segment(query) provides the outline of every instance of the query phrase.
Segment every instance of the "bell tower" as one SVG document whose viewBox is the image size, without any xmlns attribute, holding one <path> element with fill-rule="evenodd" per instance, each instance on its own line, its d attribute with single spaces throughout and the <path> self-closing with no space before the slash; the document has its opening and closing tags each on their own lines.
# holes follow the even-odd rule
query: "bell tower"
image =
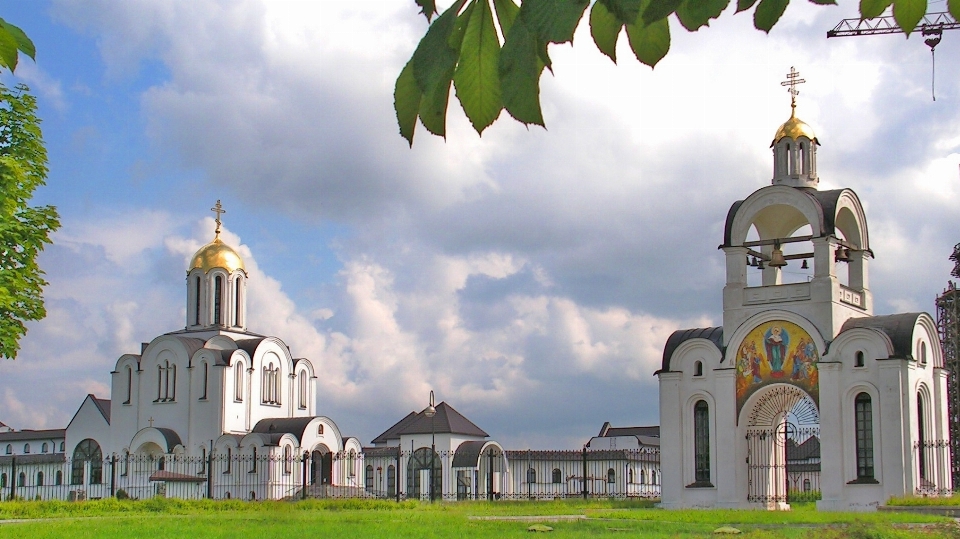
<svg viewBox="0 0 960 539">
<path fill-rule="evenodd" d="M 729 338 L 743 322 L 759 312 L 773 308 L 795 312 L 813 322 L 828 340 L 837 334 L 848 317 L 872 316 L 872 300 L 868 280 L 868 259 L 872 257 L 864 211 L 857 195 L 850 189 L 818 190 L 819 179 L 816 167 L 816 154 L 819 142 L 812 128 L 796 116 L 797 85 L 805 82 L 792 67 L 784 83 L 791 96 L 791 116 L 778 129 L 771 144 L 774 163 L 771 183 L 732 205 L 727 216 L 723 243 L 720 247 L 726 254 L 726 285 L 724 289 L 724 337 Z"/>
<path fill-rule="evenodd" d="M 220 214 L 226 213 L 219 200 L 211 210 L 216 214 L 216 227 L 214 240 L 198 250 L 192 259 L 187 272 L 187 312 L 186 329 L 190 330 L 225 329 L 242 331 L 246 329 L 246 281 L 247 275 L 242 258 L 229 246 L 220 240 L 221 224 Z"/>
</svg>

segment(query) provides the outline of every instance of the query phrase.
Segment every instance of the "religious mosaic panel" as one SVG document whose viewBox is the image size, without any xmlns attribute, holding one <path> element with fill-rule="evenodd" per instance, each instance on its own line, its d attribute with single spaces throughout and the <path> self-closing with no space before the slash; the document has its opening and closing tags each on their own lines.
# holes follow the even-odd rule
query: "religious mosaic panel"
<svg viewBox="0 0 960 539">
<path fill-rule="evenodd" d="M 736 356 L 737 383 L 736 390 L 738 416 L 746 400 L 761 388 L 771 384 L 782 383 L 794 385 L 806 391 L 819 407 L 818 374 L 817 365 L 819 354 L 813 339 L 805 330 L 793 323 L 785 321 L 771 321 L 762 324 L 753 329 L 741 343 Z"/>
</svg>

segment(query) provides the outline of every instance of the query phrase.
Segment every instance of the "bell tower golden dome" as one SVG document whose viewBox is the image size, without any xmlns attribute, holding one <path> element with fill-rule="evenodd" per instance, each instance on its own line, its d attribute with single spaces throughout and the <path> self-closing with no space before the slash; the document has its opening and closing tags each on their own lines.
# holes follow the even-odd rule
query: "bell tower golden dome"
<svg viewBox="0 0 960 539">
<path fill-rule="evenodd" d="M 786 80 L 782 82 L 781 86 L 789 86 L 788 91 L 791 95 L 791 117 L 779 127 L 771 144 L 774 156 L 774 170 L 772 184 L 798 187 L 817 188 L 819 181 L 816 169 L 816 153 L 819 142 L 812 128 L 796 116 L 796 97 L 799 93 L 796 86 L 807 81 L 799 78 L 799 73 L 792 66 Z"/>
<path fill-rule="evenodd" d="M 187 270 L 187 329 L 202 329 L 219 328 L 235 330 L 245 330 L 246 280 L 247 275 L 243 260 L 234 249 L 224 243 L 220 238 L 221 227 L 222 223 L 220 217 L 225 212 L 219 199 L 211 211 L 216 213 L 216 227 L 214 240 L 201 248 L 194 255 Z"/>
</svg>

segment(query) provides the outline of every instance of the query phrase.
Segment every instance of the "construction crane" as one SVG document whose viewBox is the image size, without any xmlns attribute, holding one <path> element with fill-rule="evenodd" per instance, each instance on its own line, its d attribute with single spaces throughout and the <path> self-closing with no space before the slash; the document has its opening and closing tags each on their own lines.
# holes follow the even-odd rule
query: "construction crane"
<svg viewBox="0 0 960 539">
<path fill-rule="evenodd" d="M 833 29 L 827 32 L 827 38 L 839 37 L 905 33 L 899 26 L 891 14 L 869 19 L 850 18 L 841 20 Z M 934 84 L 935 80 L 935 48 L 940 42 L 944 30 L 960 29 L 960 23 L 953 18 L 949 12 L 925 14 L 913 32 L 920 31 L 926 45 L 930 47 L 932 58 L 932 70 L 931 89 L 934 102 L 935 100 Z"/>
</svg>

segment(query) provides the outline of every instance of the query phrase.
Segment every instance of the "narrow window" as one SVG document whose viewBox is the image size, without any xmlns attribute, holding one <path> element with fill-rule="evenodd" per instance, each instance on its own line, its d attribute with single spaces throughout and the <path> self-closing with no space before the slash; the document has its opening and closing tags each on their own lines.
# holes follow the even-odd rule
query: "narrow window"
<svg viewBox="0 0 960 539">
<path fill-rule="evenodd" d="M 644 470 L 641 470 L 640 473 L 640 483 L 641 485 L 645 485 L 646 483 L 646 475 Z"/>
<path fill-rule="evenodd" d="M 927 347 L 925 342 L 921 340 L 920 347 L 920 364 L 924 367 L 927 363 Z"/>
<path fill-rule="evenodd" d="M 857 479 L 874 479 L 873 431 L 872 420 L 872 401 L 870 395 L 866 393 L 859 393 L 855 399 L 855 422 L 857 469 Z"/>
<path fill-rule="evenodd" d="M 257 462 L 258 458 L 257 453 L 257 449 L 255 445 L 252 449 L 251 467 L 250 472 L 251 473 L 255 473 L 257 470 Z"/>
<path fill-rule="evenodd" d="M 127 377 L 126 384 L 127 389 L 126 392 L 126 399 L 123 404 L 130 404 L 132 397 L 132 369 L 129 365 L 125 369 Z"/>
<path fill-rule="evenodd" d="M 396 469 L 394 465 L 390 465 L 387 470 L 387 496 L 392 498 L 396 496 L 397 491 L 396 486 Z"/>
<path fill-rule="evenodd" d="M 164 371 L 162 366 L 158 364 L 157 369 L 158 379 L 157 377 L 158 382 L 157 389 L 157 396 L 156 401 L 160 401 L 163 397 L 162 386 L 163 388 L 163 379 Z"/>
<path fill-rule="evenodd" d="M 243 398 L 243 363 L 237 363 L 234 368 L 235 370 L 235 401 L 242 402 Z"/>
<path fill-rule="evenodd" d="M 629 468 L 627 469 L 628 475 L 628 484 L 632 484 L 634 481 L 634 472 L 633 468 Z"/>
<path fill-rule="evenodd" d="M 59 486 L 63 484 L 63 473 L 61 470 L 57 470 L 55 476 L 55 486 Z"/>
<path fill-rule="evenodd" d="M 348 455 L 348 460 L 347 465 L 348 463 L 349 473 L 348 471 L 350 477 L 356 477 L 356 454 L 355 450 L 351 449 Z"/>
<path fill-rule="evenodd" d="M 365 478 L 364 485 L 365 483 L 365 488 L 369 491 L 373 490 L 374 484 L 374 470 L 372 465 L 367 465 L 365 469 Z"/>
<path fill-rule="evenodd" d="M 214 305 L 214 323 L 218 325 L 222 324 L 221 314 L 222 300 L 222 282 L 223 280 L 221 276 L 215 276 Z"/>
<path fill-rule="evenodd" d="M 864 353 L 861 351 L 857 351 L 855 355 L 855 366 L 858 367 L 864 367 L 865 363 L 864 358 Z"/>
<path fill-rule="evenodd" d="M 694 372 L 694 376 L 699 377 L 703 376 L 703 366 L 701 361 L 696 361 L 695 364 Z"/>
<path fill-rule="evenodd" d="M 291 473 L 292 464 L 291 451 L 290 446 L 284 446 L 283 458 L 284 462 L 283 469 L 284 467 L 284 473 L 287 474 Z"/>
<path fill-rule="evenodd" d="M 324 428 L 323 424 L 319 424 L 318 427 L 318 435 L 323 435 L 324 433 Z"/>
<path fill-rule="evenodd" d="M 10 454 L 12 454 L 12 444 L 7 444 L 6 446 L 5 453 L 9 455 Z"/>
<path fill-rule="evenodd" d="M 226 457 L 225 462 L 225 467 L 224 474 L 230 474 L 232 466 L 232 447 L 227 447 Z"/>
<path fill-rule="evenodd" d="M 195 313 L 194 321 L 195 325 L 200 325 L 200 318 L 201 296 L 201 279 L 198 275 L 195 279 Z"/>
<path fill-rule="evenodd" d="M 562 482 L 562 473 L 560 469 L 558 468 L 554 468 L 552 472 L 552 483 L 557 484 L 563 483 Z"/>
<path fill-rule="evenodd" d="M 29 454 L 31 451 L 31 447 L 29 443 L 24 444 L 24 448 L 23 453 L 25 454 Z"/>
<path fill-rule="evenodd" d="M 657 483 L 657 472 L 655 471 L 651 471 L 651 484 L 656 485 Z"/>
<path fill-rule="evenodd" d="M 235 326 L 242 326 L 241 311 L 241 282 L 242 280 L 239 276 L 235 281 Z"/>
<path fill-rule="evenodd" d="M 307 381 L 305 372 L 301 371 L 298 376 L 299 386 L 299 409 L 307 409 Z"/>
<path fill-rule="evenodd" d="M 207 362 L 202 362 L 202 394 L 200 398 L 202 400 L 207 400 L 208 384 L 208 377 L 209 371 Z"/>
<path fill-rule="evenodd" d="M 60 442 L 59 449 L 59 450 L 62 454 L 65 450 L 65 442 Z"/>
<path fill-rule="evenodd" d="M 175 400 L 176 382 L 177 369 L 175 363 L 172 367 L 172 382 L 170 387 L 169 400 L 173 401 Z"/>
<path fill-rule="evenodd" d="M 17 482 L 17 486 L 20 487 L 24 487 L 26 482 L 26 476 L 25 472 L 20 472 L 18 476 Z"/>
<path fill-rule="evenodd" d="M 607 484 L 611 484 L 615 483 L 615 470 L 611 468 L 609 468 L 607 474 Z"/>
<path fill-rule="evenodd" d="M 696 483 L 710 484 L 710 461 L 709 412 L 707 403 L 701 399 L 694 405 L 694 443 L 695 465 L 695 479 Z"/>
<path fill-rule="evenodd" d="M 8 487 L 7 486 L 7 475 L 6 473 L 2 473 L 1 475 L 0 473 L 0 489 Z"/>
<path fill-rule="evenodd" d="M 206 473 L 207 452 L 205 447 L 201 447 L 201 458 L 199 464 L 199 474 L 202 474 Z"/>
<path fill-rule="evenodd" d="M 803 484 L 803 491 L 806 492 L 810 492 L 811 490 L 811 483 L 810 479 L 804 479 Z"/>
<path fill-rule="evenodd" d="M 536 483 L 536 470 L 532 467 L 528 469 L 527 474 L 527 482 L 528 484 L 532 484 Z"/>
<path fill-rule="evenodd" d="M 36 485 L 39 486 L 43 486 L 44 484 L 44 475 L 43 471 L 38 471 L 36 477 Z"/>
<path fill-rule="evenodd" d="M 44 454 L 48 452 L 48 445 L 45 441 L 41 446 L 41 453 L 45 453 Z"/>
<path fill-rule="evenodd" d="M 918 456 L 919 476 L 922 484 L 923 480 L 927 478 L 926 469 L 926 448 L 925 431 L 924 418 L 925 420 L 923 398 L 922 394 L 918 394 L 917 399 L 918 435 L 918 448 L 919 446 Z"/>
</svg>

